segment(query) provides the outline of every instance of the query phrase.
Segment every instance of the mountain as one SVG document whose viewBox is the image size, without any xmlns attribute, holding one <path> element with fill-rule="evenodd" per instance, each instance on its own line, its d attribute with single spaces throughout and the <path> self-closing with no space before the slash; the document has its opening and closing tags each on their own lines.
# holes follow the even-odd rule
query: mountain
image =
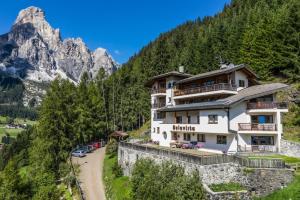
<svg viewBox="0 0 300 200">
<path fill-rule="evenodd" d="M 32 98 L 40 99 L 45 90 L 41 86 L 46 84 L 53 80 L 59 76 L 63 78 L 68 79 L 75 83 L 78 83 L 82 74 L 87 71 L 91 78 L 94 78 L 102 67 L 109 76 L 118 68 L 118 65 L 104 48 L 99 48 L 92 52 L 85 44 L 81 38 L 69 38 L 62 40 L 59 29 L 53 29 L 46 20 L 44 11 L 36 7 L 30 7 L 23 10 L 21 10 L 10 31 L 6 34 L 0 36 L 0 72 L 13 77 L 18 77 L 22 79 L 25 87 L 24 97 L 23 99 L 26 105 Z"/>
</svg>

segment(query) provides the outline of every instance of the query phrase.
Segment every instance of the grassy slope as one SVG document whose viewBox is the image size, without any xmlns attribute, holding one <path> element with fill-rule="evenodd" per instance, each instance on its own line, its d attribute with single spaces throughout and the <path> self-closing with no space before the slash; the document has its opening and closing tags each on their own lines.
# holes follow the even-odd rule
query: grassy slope
<svg viewBox="0 0 300 200">
<path fill-rule="evenodd" d="M 281 159 L 285 161 L 287 163 L 296 163 L 300 162 L 300 158 L 291 157 L 282 155 L 269 155 L 265 156 L 250 156 L 247 158 L 254 159 L 260 158 L 271 159 Z"/>
<path fill-rule="evenodd" d="M 117 156 L 110 157 L 109 155 L 106 155 L 104 161 L 103 178 L 106 179 L 110 180 L 111 188 L 111 194 L 113 195 L 113 199 L 115 200 L 119 200 L 130 199 L 130 184 L 129 177 L 124 176 L 120 177 L 117 177 L 117 178 L 114 176 L 112 168 L 113 168 L 115 162 L 117 162 Z M 109 187 L 107 185 L 106 183 L 106 187 Z"/>
<path fill-rule="evenodd" d="M 143 133 L 148 130 L 150 129 L 151 125 L 150 126 L 150 121 L 147 121 L 140 129 L 134 130 L 128 133 L 130 136 L 130 137 L 137 138 L 143 138 L 146 136 L 143 136 Z"/>
</svg>

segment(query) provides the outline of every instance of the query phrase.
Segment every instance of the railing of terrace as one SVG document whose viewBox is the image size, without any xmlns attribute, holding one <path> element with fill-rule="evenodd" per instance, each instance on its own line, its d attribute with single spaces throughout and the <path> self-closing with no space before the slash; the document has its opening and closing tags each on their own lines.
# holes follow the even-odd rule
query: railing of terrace
<svg viewBox="0 0 300 200">
<path fill-rule="evenodd" d="M 243 166 L 253 168 L 285 168 L 285 162 L 280 159 L 270 159 L 258 158 L 252 159 L 235 155 L 228 155 L 224 154 L 220 155 L 200 155 L 191 153 L 187 153 L 170 149 L 155 147 L 134 143 L 121 142 L 118 144 L 122 147 L 129 148 L 135 150 L 144 152 L 150 154 L 162 156 L 186 162 L 202 165 L 207 165 L 227 163 L 237 163 Z"/>
<path fill-rule="evenodd" d="M 288 108 L 288 104 L 285 102 L 249 102 L 247 105 L 247 109 L 272 109 L 276 108 L 281 109 L 286 109 Z"/>
<path fill-rule="evenodd" d="M 156 103 L 152 104 L 152 108 L 161 108 L 166 106 L 166 103 L 164 102 L 160 103 Z"/>
<path fill-rule="evenodd" d="M 160 88 L 156 89 L 151 89 L 151 94 L 165 93 L 166 93 L 166 88 Z"/>
<path fill-rule="evenodd" d="M 255 123 L 240 123 L 238 124 L 239 128 L 239 131 L 277 131 L 277 127 L 276 124 L 270 123 L 261 124 Z"/>
<path fill-rule="evenodd" d="M 237 89 L 236 85 L 228 83 L 218 83 L 220 84 L 215 84 L 207 86 L 196 87 L 184 89 L 179 89 L 174 91 L 174 95 L 177 96 L 193 94 L 200 93 L 215 91 L 223 90 L 236 91 Z"/>
</svg>

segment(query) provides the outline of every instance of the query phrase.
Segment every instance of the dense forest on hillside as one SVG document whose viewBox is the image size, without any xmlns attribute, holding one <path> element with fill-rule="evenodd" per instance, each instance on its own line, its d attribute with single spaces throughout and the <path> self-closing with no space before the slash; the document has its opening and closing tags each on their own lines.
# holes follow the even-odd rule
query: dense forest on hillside
<svg viewBox="0 0 300 200">
<path fill-rule="evenodd" d="M 4 147 L 0 154 L 0 199 L 35 199 L 58 199 L 62 196 L 57 187 L 57 183 L 73 184 L 68 161 L 70 151 L 78 144 L 81 144 L 104 137 L 113 130 L 122 129 L 126 131 L 138 128 L 150 118 L 150 92 L 143 86 L 149 77 L 172 70 L 176 70 L 179 65 L 184 65 L 187 72 L 195 74 L 219 68 L 219 61 L 249 64 L 260 76 L 263 81 L 281 81 L 295 85 L 295 90 L 300 90 L 300 55 L 300 2 L 296 0 L 233 0 L 231 4 L 225 6 L 223 11 L 215 16 L 188 22 L 162 35 L 135 55 L 120 69 L 109 78 L 105 77 L 104 70 L 100 72 L 95 80 L 89 80 L 87 74 L 83 75 L 78 87 L 66 80 L 55 80 L 51 85 L 39 109 L 39 121 L 35 127 L 27 130 L 18 136 L 13 144 Z M 294 105 L 289 123 L 293 125 L 300 125 L 300 110 L 299 106 Z"/>
<path fill-rule="evenodd" d="M 150 101 L 149 102 L 150 94 L 144 86 L 146 80 L 155 75 L 172 70 L 178 70 L 178 66 L 183 65 L 188 73 L 195 74 L 211 70 L 218 69 L 220 62 L 230 62 L 236 64 L 245 63 L 252 67 L 260 77 L 262 81 L 271 81 L 275 79 L 282 82 L 291 83 L 300 82 L 300 1 L 296 0 L 233 0 L 230 4 L 225 6 L 222 12 L 214 16 L 187 22 L 166 33 L 160 35 L 159 38 L 152 42 L 141 50 L 138 54 L 133 56 L 123 67 L 110 77 L 107 83 L 109 94 L 108 98 L 111 127 L 124 128 L 122 129 L 129 130 L 140 127 L 141 123 L 149 119 Z M 300 124 L 300 117 L 298 117 L 298 124 Z M 295 108 L 299 113 L 300 108 Z"/>
</svg>

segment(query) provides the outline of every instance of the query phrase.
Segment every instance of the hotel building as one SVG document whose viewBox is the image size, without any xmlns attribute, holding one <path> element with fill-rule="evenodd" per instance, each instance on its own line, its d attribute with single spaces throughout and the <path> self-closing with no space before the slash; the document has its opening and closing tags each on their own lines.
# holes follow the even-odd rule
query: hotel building
<svg viewBox="0 0 300 200">
<path fill-rule="evenodd" d="M 150 79 L 145 85 L 151 89 L 151 139 L 157 142 L 162 146 L 172 147 L 175 143 L 195 143 L 200 144 L 201 148 L 210 151 L 233 153 L 240 151 L 267 151 L 276 152 L 280 151 L 280 141 L 283 133 L 282 124 L 282 113 L 288 112 L 286 103 L 277 101 L 278 92 L 287 88 L 289 86 L 281 83 L 259 84 L 257 75 L 245 65 L 223 65 L 221 69 L 196 75 L 184 74 L 182 69 L 178 71 L 174 71 L 156 76 Z"/>
</svg>

